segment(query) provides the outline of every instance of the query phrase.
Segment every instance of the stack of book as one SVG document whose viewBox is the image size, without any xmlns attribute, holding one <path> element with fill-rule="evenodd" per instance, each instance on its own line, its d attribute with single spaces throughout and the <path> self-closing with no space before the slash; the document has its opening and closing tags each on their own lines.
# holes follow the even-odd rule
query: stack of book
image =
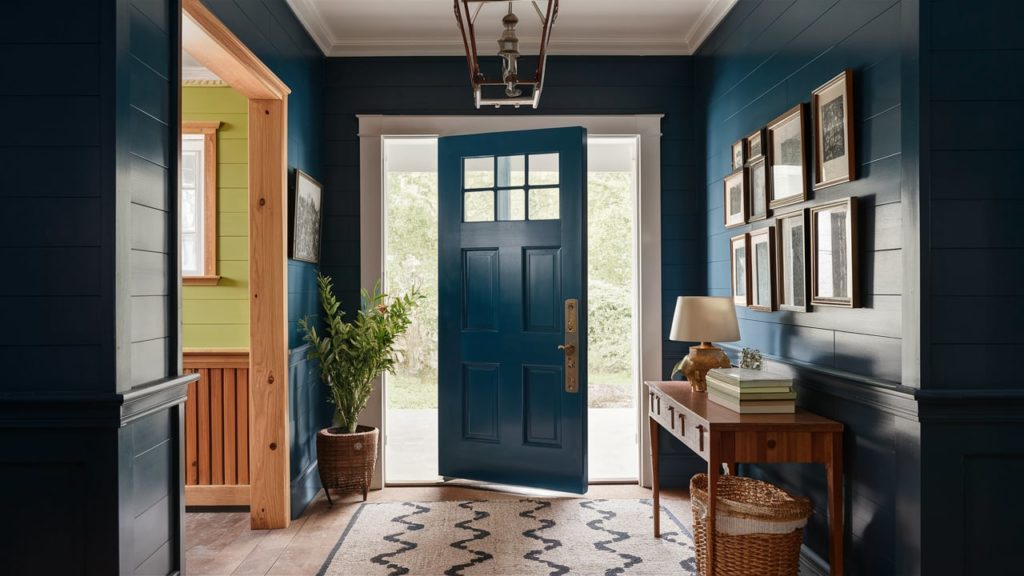
<svg viewBox="0 0 1024 576">
<path fill-rule="evenodd" d="M 792 380 L 766 371 L 740 368 L 718 368 L 708 371 L 706 378 L 709 400 L 742 414 L 761 414 L 794 413 L 796 394 L 792 387 Z"/>
</svg>

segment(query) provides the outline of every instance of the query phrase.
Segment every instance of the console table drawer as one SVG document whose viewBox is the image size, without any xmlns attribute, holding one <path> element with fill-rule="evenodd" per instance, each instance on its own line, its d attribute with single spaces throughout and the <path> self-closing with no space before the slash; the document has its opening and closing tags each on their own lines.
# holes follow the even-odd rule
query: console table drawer
<svg viewBox="0 0 1024 576">
<path fill-rule="evenodd" d="M 674 400 L 656 391 L 651 391 L 650 396 L 651 403 L 649 409 L 650 417 L 654 418 L 660 425 L 689 448 L 706 459 L 707 455 L 708 435 L 708 425 L 706 421 Z"/>
</svg>

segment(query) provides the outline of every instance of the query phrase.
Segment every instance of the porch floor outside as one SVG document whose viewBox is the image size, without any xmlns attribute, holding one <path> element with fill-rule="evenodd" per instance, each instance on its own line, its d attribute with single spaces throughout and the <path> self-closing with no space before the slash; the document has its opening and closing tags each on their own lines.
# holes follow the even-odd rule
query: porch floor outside
<svg viewBox="0 0 1024 576">
<path fill-rule="evenodd" d="M 425 481 L 423 470 L 437 471 L 438 467 L 438 426 L 436 409 L 410 409 L 390 408 L 388 412 L 388 434 L 390 438 L 400 438 L 401 442 L 389 442 L 387 449 L 387 478 L 390 483 L 421 483 Z M 622 423 L 635 419 L 635 409 L 631 408 L 589 408 L 588 413 L 589 477 L 598 480 L 635 480 L 639 456 L 634 427 L 623 430 Z"/>
</svg>

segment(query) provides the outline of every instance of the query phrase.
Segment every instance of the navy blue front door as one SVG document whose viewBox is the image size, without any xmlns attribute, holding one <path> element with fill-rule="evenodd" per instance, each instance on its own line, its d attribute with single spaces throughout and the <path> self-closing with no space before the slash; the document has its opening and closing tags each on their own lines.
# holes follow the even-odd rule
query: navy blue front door
<svg viewBox="0 0 1024 576">
<path fill-rule="evenodd" d="M 439 472 L 443 476 L 584 493 L 587 486 L 587 453 L 585 219 L 586 131 L 582 128 L 553 129 L 446 137 L 439 138 Z"/>
</svg>

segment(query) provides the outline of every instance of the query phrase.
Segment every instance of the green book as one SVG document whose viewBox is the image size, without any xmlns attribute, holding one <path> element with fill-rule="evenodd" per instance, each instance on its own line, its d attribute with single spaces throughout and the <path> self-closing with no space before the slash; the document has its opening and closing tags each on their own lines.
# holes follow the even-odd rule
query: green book
<svg viewBox="0 0 1024 576">
<path fill-rule="evenodd" d="M 788 378 L 762 370 L 754 370 L 734 367 L 732 368 L 716 368 L 711 370 L 706 374 L 710 377 L 713 377 L 720 381 L 740 387 L 745 389 L 749 387 L 771 387 L 792 386 L 792 380 Z"/>
<path fill-rule="evenodd" d="M 744 401 L 749 400 L 795 400 L 796 394 L 791 387 L 786 386 L 774 387 L 762 387 L 743 389 L 717 380 L 712 378 L 707 378 L 708 387 L 724 395 Z"/>
</svg>

